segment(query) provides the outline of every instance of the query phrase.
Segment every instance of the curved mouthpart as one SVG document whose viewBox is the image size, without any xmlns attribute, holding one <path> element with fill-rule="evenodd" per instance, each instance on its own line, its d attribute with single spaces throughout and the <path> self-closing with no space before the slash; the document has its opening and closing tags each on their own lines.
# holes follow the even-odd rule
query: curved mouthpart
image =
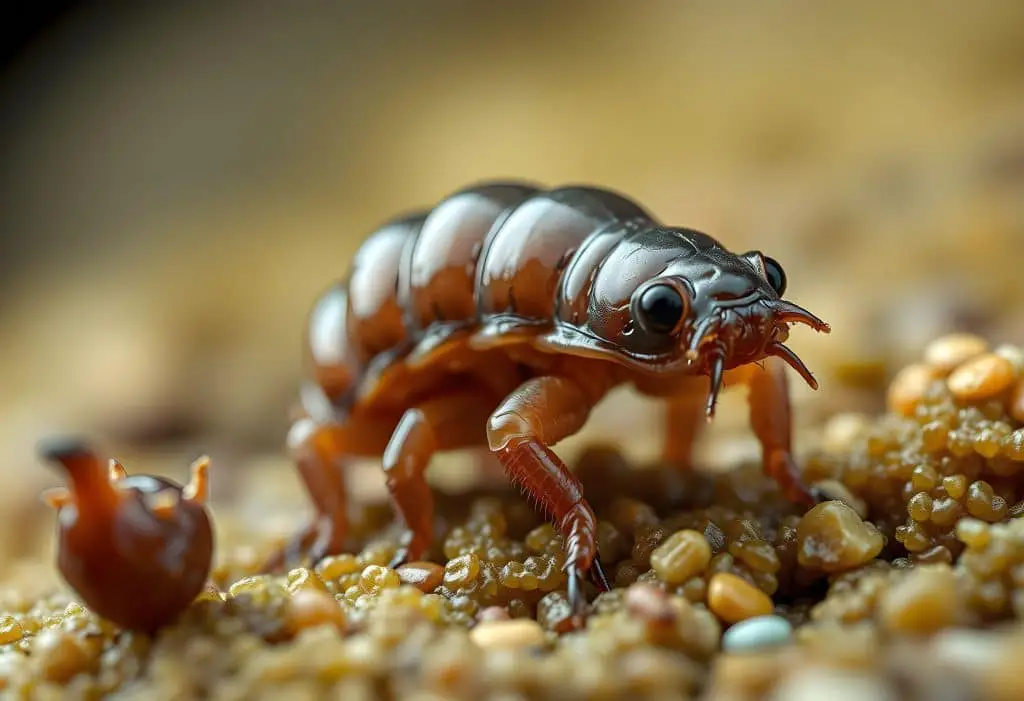
<svg viewBox="0 0 1024 701">
<path fill-rule="evenodd" d="M 698 360 L 700 356 L 700 352 L 702 347 L 712 342 L 715 338 L 722 320 L 721 315 L 715 314 L 702 320 L 694 330 L 690 343 L 685 355 L 690 362 L 694 362 Z"/>
<path fill-rule="evenodd" d="M 777 300 L 770 305 L 778 324 L 798 323 L 809 327 L 820 333 L 830 333 L 831 329 L 829 324 L 801 306 L 786 300 Z M 806 365 L 795 352 L 780 341 L 774 341 L 764 349 L 767 354 L 782 359 L 803 378 L 806 383 L 814 390 L 818 390 L 818 382 Z"/>
<path fill-rule="evenodd" d="M 710 388 L 705 407 L 705 417 L 708 422 L 712 421 L 714 417 L 716 406 L 723 382 L 726 357 L 726 351 L 720 344 L 709 358 L 709 370 Z"/>
<path fill-rule="evenodd" d="M 779 342 L 773 342 L 766 347 L 765 352 L 769 355 L 780 358 L 784 361 L 799 374 L 812 389 L 818 390 L 818 382 L 806 365 L 793 350 Z"/>
<path fill-rule="evenodd" d="M 694 363 L 704 354 L 707 360 L 710 387 L 705 408 L 705 415 L 708 422 L 713 419 L 718 398 L 721 391 L 727 358 L 730 350 L 718 335 L 724 320 L 723 314 L 719 313 L 708 316 L 696 327 L 685 355 L 689 362 Z M 831 328 L 829 324 L 797 304 L 784 300 L 778 300 L 768 304 L 778 324 L 798 323 L 808 326 L 820 333 L 830 333 Z M 764 349 L 768 355 L 779 357 L 798 373 L 812 389 L 818 390 L 818 382 L 799 356 L 780 341 L 773 341 Z"/>
<path fill-rule="evenodd" d="M 818 317 L 802 307 L 786 300 L 779 300 L 771 303 L 770 307 L 774 313 L 777 321 L 783 323 L 799 323 L 808 326 L 821 333 L 830 333 L 831 329 L 830 325 Z"/>
</svg>

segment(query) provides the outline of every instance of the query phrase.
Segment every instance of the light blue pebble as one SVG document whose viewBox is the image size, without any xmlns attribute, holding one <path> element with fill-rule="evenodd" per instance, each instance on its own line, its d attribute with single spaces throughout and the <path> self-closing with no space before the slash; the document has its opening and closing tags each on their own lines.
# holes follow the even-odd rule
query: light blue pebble
<svg viewBox="0 0 1024 701">
<path fill-rule="evenodd" d="M 734 652 L 740 652 L 767 648 L 784 644 L 790 641 L 793 636 L 793 629 L 791 624 L 784 618 L 774 615 L 767 615 L 747 619 L 730 627 L 723 635 L 722 646 L 725 651 Z"/>
</svg>

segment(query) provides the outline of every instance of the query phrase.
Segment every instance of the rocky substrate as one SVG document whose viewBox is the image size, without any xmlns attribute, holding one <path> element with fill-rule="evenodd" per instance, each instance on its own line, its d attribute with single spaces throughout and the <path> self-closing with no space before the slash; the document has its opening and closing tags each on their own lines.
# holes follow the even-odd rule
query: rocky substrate
<svg viewBox="0 0 1024 701">
<path fill-rule="evenodd" d="M 1024 406 L 1024 350 L 960 334 L 938 339 L 892 380 L 884 416 L 839 415 L 824 430 L 820 450 L 805 460 L 805 475 L 830 499 L 803 513 L 785 502 L 755 464 L 720 475 L 631 466 L 614 448 L 594 446 L 576 466 L 600 519 L 599 550 L 614 590 L 603 594 L 588 590 L 594 607 L 584 630 L 573 630 L 564 591 L 562 539 L 512 490 L 439 499 L 439 540 L 425 561 L 389 569 L 397 538 L 386 507 L 363 509 L 361 530 L 370 534 L 359 553 L 338 555 L 278 577 L 255 574 L 255 564 L 278 543 L 224 542 L 209 587 L 177 623 L 154 638 L 120 631 L 62 592 L 40 598 L 10 587 L 0 598 L 0 684 L 5 698 L 232 699 L 650 699 L 777 700 L 846 699 L 1011 700 L 1024 698 L 1024 681 L 1015 666 L 1024 653 Z"/>
</svg>

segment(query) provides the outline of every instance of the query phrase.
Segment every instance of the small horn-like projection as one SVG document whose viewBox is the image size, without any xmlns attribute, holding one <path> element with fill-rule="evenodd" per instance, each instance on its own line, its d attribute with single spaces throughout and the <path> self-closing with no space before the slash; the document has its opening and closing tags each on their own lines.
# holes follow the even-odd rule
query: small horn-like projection
<svg viewBox="0 0 1024 701">
<path fill-rule="evenodd" d="M 182 495 L 184 499 L 201 504 L 205 503 L 208 498 L 209 486 L 208 469 L 211 463 L 209 456 L 203 456 L 194 461 L 191 467 L 191 475 L 189 483 L 183 488 Z"/>
<path fill-rule="evenodd" d="M 41 501 L 53 509 L 58 510 L 72 503 L 73 499 L 70 490 L 64 487 L 55 487 L 44 490 L 40 495 Z"/>
<path fill-rule="evenodd" d="M 126 469 L 118 460 L 111 458 L 108 464 L 108 472 L 110 481 L 115 482 L 124 479 L 128 476 Z"/>
</svg>

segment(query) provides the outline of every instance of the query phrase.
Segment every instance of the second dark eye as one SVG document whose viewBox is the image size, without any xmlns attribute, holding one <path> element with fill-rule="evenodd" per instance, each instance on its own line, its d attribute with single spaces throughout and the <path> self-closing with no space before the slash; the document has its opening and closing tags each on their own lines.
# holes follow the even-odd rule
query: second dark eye
<svg viewBox="0 0 1024 701">
<path fill-rule="evenodd" d="M 772 258 L 764 256 L 766 276 L 769 282 L 777 294 L 782 297 L 787 289 L 787 277 L 782 267 L 779 262 Z"/>
<path fill-rule="evenodd" d="M 638 321 L 644 329 L 652 333 L 667 334 L 672 332 L 677 328 L 687 309 L 687 302 L 678 289 L 670 285 L 660 284 L 652 286 L 643 292 L 639 300 L 638 311 L 640 317 Z"/>
</svg>

